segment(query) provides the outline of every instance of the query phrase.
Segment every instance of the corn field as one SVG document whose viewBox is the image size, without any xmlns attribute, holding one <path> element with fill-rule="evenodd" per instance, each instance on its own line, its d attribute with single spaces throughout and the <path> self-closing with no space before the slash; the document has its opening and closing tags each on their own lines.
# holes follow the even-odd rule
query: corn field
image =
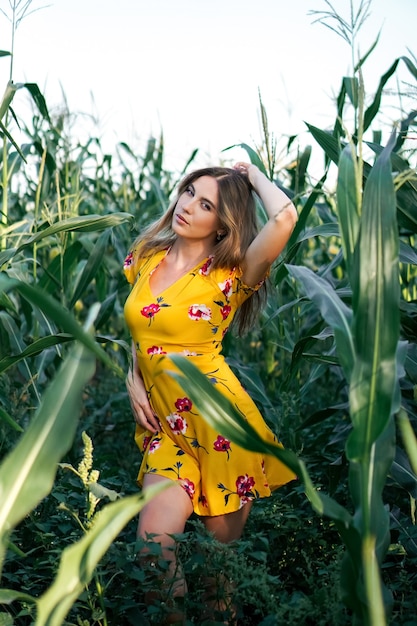
<svg viewBox="0 0 417 626">
<path fill-rule="evenodd" d="M 197 623 L 203 569 L 222 576 L 228 564 L 242 608 L 238 624 L 361 624 L 371 626 L 416 624 L 417 596 L 417 281 L 416 60 L 411 54 L 394 60 L 382 75 L 375 93 L 366 92 L 361 70 L 372 51 L 355 61 L 351 76 L 342 76 L 331 129 L 308 126 L 311 144 L 302 146 L 295 137 L 280 145 L 269 128 L 267 112 L 260 97 L 263 138 L 259 146 L 240 144 L 249 158 L 292 197 L 300 216 L 286 251 L 272 269 L 270 294 L 259 324 L 243 341 L 230 336 L 225 347 L 226 357 L 285 446 L 285 450 L 266 444 L 188 361 L 175 356 L 180 385 L 219 433 L 246 448 L 275 455 L 295 471 L 299 479 L 256 509 L 235 557 L 204 534 L 194 519 L 193 541 L 187 533 L 177 539 L 186 572 L 196 580 L 190 591 L 189 624 Z M 9 83 L 0 106 L 1 168 L 0 263 L 0 624 L 116 625 L 160 622 L 164 607 L 145 607 L 139 592 L 156 581 L 135 565 L 134 519 L 146 500 L 134 484 L 139 463 L 133 440 L 133 426 L 124 381 L 129 364 L 130 344 L 122 310 L 129 290 L 121 270 L 126 252 L 138 232 L 164 211 L 181 176 L 192 169 L 197 150 L 177 172 L 165 169 L 163 135 L 149 138 L 143 155 L 126 143 L 116 144 L 112 154 L 104 153 L 97 137 L 81 144 L 74 138 L 76 123 L 68 110 L 54 116 L 37 85 Z M 384 109 L 386 90 L 395 84 L 400 68 L 408 76 L 392 125 L 380 127 L 379 116 Z M 32 119 L 21 119 L 14 107 L 16 91 L 24 90 L 33 107 Z M 309 173 L 312 144 L 320 147 L 324 158 L 321 178 L 314 182 Z M 25 143 L 15 141 L 18 126 L 25 133 Z M 338 171 L 334 187 L 328 181 L 331 169 Z"/>
</svg>

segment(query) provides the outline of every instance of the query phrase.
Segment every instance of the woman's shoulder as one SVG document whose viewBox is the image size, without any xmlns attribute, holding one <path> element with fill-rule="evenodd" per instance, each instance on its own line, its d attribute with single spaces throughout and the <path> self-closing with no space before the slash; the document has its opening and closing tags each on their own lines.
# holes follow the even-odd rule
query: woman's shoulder
<svg viewBox="0 0 417 626">
<path fill-rule="evenodd" d="M 224 280 L 230 277 L 234 277 L 236 273 L 236 268 L 232 267 L 222 267 L 216 266 L 216 261 L 214 255 L 210 255 L 207 259 L 200 267 L 198 271 L 201 276 L 206 277 L 212 281 L 217 282 Z"/>
<path fill-rule="evenodd" d="M 134 284 L 137 278 L 145 268 L 149 268 L 151 271 L 151 263 L 153 262 L 157 263 L 160 256 L 166 253 L 167 250 L 153 251 L 144 255 L 139 254 L 139 249 L 134 247 L 129 252 L 124 261 L 123 268 L 125 276 L 129 283 Z"/>
<path fill-rule="evenodd" d="M 214 261 L 214 257 L 210 257 L 206 263 L 200 269 L 200 273 L 206 276 L 219 292 L 223 293 L 230 302 L 234 301 L 237 306 L 241 304 L 252 295 L 264 284 L 264 280 L 260 281 L 256 286 L 252 287 L 245 284 L 242 270 L 239 266 L 227 267 L 216 267 Z"/>
</svg>

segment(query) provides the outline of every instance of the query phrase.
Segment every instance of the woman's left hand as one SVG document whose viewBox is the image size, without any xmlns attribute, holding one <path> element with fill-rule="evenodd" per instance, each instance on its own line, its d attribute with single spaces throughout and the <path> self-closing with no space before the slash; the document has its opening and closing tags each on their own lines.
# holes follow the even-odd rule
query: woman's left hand
<svg viewBox="0 0 417 626">
<path fill-rule="evenodd" d="M 258 167 L 252 163 L 242 162 L 238 162 L 234 165 L 234 169 L 247 177 L 251 185 L 255 188 L 256 177 L 261 173 Z"/>
</svg>

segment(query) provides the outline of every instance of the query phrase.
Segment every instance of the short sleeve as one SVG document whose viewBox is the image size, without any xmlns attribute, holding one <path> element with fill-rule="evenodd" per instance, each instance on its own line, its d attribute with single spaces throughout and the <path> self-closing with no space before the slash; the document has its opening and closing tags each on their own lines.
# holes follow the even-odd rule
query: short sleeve
<svg viewBox="0 0 417 626">
<path fill-rule="evenodd" d="M 125 276 L 127 280 L 130 284 L 134 284 L 140 269 L 141 261 L 138 257 L 134 248 L 128 254 L 124 260 L 123 269 Z"/>
<path fill-rule="evenodd" d="M 242 271 L 239 267 L 234 270 L 234 291 L 236 306 L 239 306 L 257 291 L 264 284 L 266 277 L 258 282 L 255 286 L 249 286 L 244 283 L 242 279 Z"/>
<path fill-rule="evenodd" d="M 247 285 L 241 280 L 242 272 L 240 268 L 233 268 L 232 270 L 216 269 L 211 272 L 211 278 L 217 283 L 218 287 L 233 307 L 237 308 L 260 288 L 264 281 L 263 280 L 253 287 Z"/>
</svg>

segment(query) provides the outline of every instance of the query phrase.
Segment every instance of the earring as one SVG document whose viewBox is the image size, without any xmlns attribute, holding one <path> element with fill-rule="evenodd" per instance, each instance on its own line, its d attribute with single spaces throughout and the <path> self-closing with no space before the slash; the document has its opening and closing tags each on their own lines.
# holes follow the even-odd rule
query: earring
<svg viewBox="0 0 417 626">
<path fill-rule="evenodd" d="M 222 238 L 222 234 L 221 232 L 217 232 L 217 238 L 216 236 L 217 241 L 220 241 Z"/>
</svg>

